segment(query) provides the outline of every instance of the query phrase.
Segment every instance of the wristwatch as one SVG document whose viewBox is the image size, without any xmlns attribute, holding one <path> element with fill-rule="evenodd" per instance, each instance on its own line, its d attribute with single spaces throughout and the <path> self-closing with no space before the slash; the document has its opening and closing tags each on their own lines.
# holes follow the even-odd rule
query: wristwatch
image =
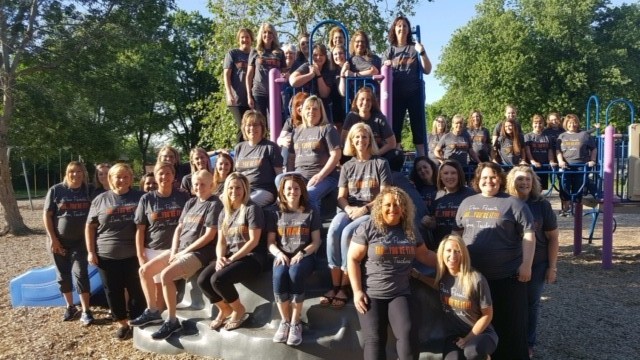
<svg viewBox="0 0 640 360">
<path fill-rule="evenodd" d="M 298 252 L 302 253 L 302 254 L 304 258 L 307 254 L 307 252 L 303 249 L 302 249 Z"/>
</svg>

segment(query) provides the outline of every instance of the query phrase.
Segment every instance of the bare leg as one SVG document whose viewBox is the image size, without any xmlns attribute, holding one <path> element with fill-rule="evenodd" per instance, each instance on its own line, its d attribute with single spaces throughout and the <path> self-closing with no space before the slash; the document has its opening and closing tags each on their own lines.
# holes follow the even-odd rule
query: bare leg
<svg viewBox="0 0 640 360">
<path fill-rule="evenodd" d="M 229 303 L 229 307 L 230 306 L 232 310 L 230 322 L 234 322 L 239 320 L 243 318 L 246 312 L 244 305 L 240 302 L 239 298 L 231 303 Z"/>
<path fill-rule="evenodd" d="M 66 292 L 61 294 L 63 295 L 67 307 L 73 306 L 74 305 L 73 300 L 72 292 Z"/>
<path fill-rule="evenodd" d="M 292 308 L 291 303 L 290 301 L 287 301 L 279 303 L 278 301 L 277 306 L 283 321 L 290 323 L 292 319 Z"/>
<path fill-rule="evenodd" d="M 166 252 L 146 263 L 139 269 L 140 280 L 142 289 L 145 296 L 148 309 L 154 312 L 159 310 L 158 303 L 158 299 L 156 291 L 156 285 L 153 278 L 156 275 L 162 272 L 169 264 L 168 262 L 170 253 Z"/>
<path fill-rule="evenodd" d="M 162 271 L 161 276 L 162 286 L 164 298 L 167 308 L 169 319 L 172 320 L 176 319 L 177 295 L 177 291 L 176 286 L 174 280 L 184 276 L 184 272 L 181 266 L 175 263 L 170 264 Z M 155 293 L 155 285 L 151 290 Z"/>
<path fill-rule="evenodd" d="M 90 310 L 90 293 L 86 292 L 88 293 L 81 293 L 80 296 L 80 300 L 83 312 L 86 312 Z"/>
<path fill-rule="evenodd" d="M 292 311 L 290 324 L 296 324 L 300 323 L 301 314 L 302 312 L 303 302 L 298 302 L 300 303 L 292 303 Z"/>
</svg>

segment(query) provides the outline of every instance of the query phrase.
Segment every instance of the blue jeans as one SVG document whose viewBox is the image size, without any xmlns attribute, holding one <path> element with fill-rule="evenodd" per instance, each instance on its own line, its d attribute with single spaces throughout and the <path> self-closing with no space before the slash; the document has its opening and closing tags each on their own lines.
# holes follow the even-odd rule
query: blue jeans
<svg viewBox="0 0 640 360">
<path fill-rule="evenodd" d="M 315 267 L 315 254 L 304 256 L 299 263 L 287 266 L 283 264 L 275 265 L 274 261 L 273 274 L 273 287 L 276 302 L 280 303 L 285 302 L 290 300 L 294 303 L 300 303 L 304 301 L 305 297 L 304 290 L 305 280 L 313 271 Z"/>
<path fill-rule="evenodd" d="M 528 296 L 528 330 L 527 339 L 529 347 L 533 347 L 536 343 L 536 332 L 540 300 L 544 287 L 546 271 L 548 267 L 548 261 L 542 261 L 532 265 L 532 271 L 531 280 L 527 283 L 528 289 L 527 288 Z"/>
<path fill-rule="evenodd" d="M 340 210 L 332 220 L 328 230 L 326 248 L 327 246 L 327 259 L 330 268 L 340 267 L 343 271 L 347 271 L 347 253 L 351 237 L 359 225 L 369 219 L 369 215 L 362 216 L 352 221 L 344 211 Z"/>
</svg>

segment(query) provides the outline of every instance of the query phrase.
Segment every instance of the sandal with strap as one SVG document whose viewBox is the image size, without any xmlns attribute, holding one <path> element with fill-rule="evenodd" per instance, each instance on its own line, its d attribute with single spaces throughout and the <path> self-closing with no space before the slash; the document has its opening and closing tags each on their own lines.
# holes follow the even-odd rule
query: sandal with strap
<svg viewBox="0 0 640 360">
<path fill-rule="evenodd" d="M 328 292 L 321 296 L 321 298 L 319 304 L 322 306 L 328 306 L 332 305 L 334 299 L 339 289 L 339 287 L 335 287 L 331 289 Z M 329 294 L 333 294 L 334 295 L 329 295 Z"/>
<path fill-rule="evenodd" d="M 340 309 L 344 307 L 349 299 L 348 295 L 346 295 L 347 294 L 346 286 L 342 286 L 336 293 L 331 303 L 331 306 L 336 309 Z M 339 296 L 337 295 L 341 290 L 345 295 L 346 296 Z"/>
</svg>

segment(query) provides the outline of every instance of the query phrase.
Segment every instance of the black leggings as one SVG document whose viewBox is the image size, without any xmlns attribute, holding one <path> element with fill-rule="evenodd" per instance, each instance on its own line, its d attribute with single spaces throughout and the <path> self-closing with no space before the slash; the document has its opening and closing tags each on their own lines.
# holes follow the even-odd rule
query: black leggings
<svg viewBox="0 0 640 360">
<path fill-rule="evenodd" d="M 106 297 L 114 320 L 122 320 L 127 318 L 127 308 L 125 298 L 125 288 L 129 296 L 129 318 L 134 319 L 143 313 L 146 306 L 146 301 L 141 287 L 139 275 L 139 263 L 137 257 L 133 257 L 122 259 L 111 259 L 100 257 L 98 259 L 98 268 L 103 284 Z"/>
<path fill-rule="evenodd" d="M 398 359 L 416 359 L 418 354 L 416 344 L 417 337 L 412 328 L 411 319 L 411 303 L 409 295 L 404 295 L 389 299 L 383 299 L 369 298 L 369 310 L 364 314 L 358 313 L 358 315 L 364 342 L 364 360 L 386 360 L 387 329 L 390 324 L 397 341 L 396 348 Z"/>
<path fill-rule="evenodd" d="M 231 303 L 237 300 L 239 296 L 235 288 L 234 284 L 254 278 L 261 272 L 261 266 L 260 262 L 256 260 L 254 256 L 248 255 L 230 264 L 219 271 L 215 270 L 216 262 L 214 261 L 203 270 L 198 277 L 197 282 L 199 286 L 207 298 L 214 304 L 223 300 L 227 303 Z"/>
<path fill-rule="evenodd" d="M 469 360 L 482 360 L 487 359 L 488 356 L 495 351 L 496 345 L 490 335 L 483 333 L 475 337 L 467 343 L 464 349 L 460 349 L 455 343 L 458 338 L 466 336 L 466 334 L 462 334 L 459 336 L 451 336 L 446 339 L 443 352 L 443 360 L 460 360 L 464 359 Z"/>
</svg>

